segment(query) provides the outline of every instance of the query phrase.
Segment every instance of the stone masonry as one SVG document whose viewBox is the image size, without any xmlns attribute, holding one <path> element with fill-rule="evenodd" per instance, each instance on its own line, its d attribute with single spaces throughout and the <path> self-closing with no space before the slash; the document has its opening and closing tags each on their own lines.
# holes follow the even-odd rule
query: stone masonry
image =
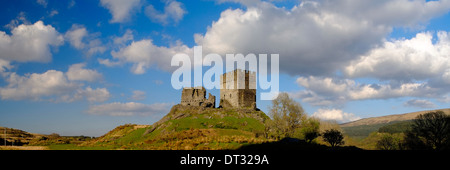
<svg viewBox="0 0 450 170">
<path fill-rule="evenodd" d="M 219 107 L 226 108 L 249 108 L 256 109 L 256 73 L 245 70 L 238 69 L 221 75 L 220 80 L 220 102 Z M 206 98 L 206 89 L 203 87 L 193 88 L 189 87 L 187 88 L 183 88 L 182 92 L 181 101 L 181 105 L 186 106 L 199 106 L 215 108 L 216 97 L 208 93 L 208 98 Z"/>
<path fill-rule="evenodd" d="M 206 89 L 203 87 L 199 88 L 183 88 L 182 92 L 181 101 L 181 105 L 188 106 L 199 106 L 210 107 L 214 108 L 215 106 L 215 96 L 214 96 L 209 93 L 208 100 L 206 97 Z"/>
<path fill-rule="evenodd" d="M 220 93 L 220 102 L 219 107 L 224 107 L 224 108 L 228 107 L 241 108 L 251 108 L 256 109 L 256 72 L 251 72 L 247 70 L 236 69 L 236 70 L 226 73 L 221 76 L 220 82 L 221 86 Z"/>
</svg>

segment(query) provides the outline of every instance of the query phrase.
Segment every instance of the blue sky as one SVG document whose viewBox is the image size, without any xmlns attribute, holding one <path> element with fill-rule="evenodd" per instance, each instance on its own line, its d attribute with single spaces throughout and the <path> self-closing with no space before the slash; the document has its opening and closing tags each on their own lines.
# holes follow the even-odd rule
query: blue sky
<svg viewBox="0 0 450 170">
<path fill-rule="evenodd" d="M 216 53 L 223 56 L 228 53 L 280 54 L 280 91 L 286 92 L 303 106 L 307 114 L 323 119 L 343 122 L 369 117 L 431 109 L 448 108 L 450 100 L 450 1 L 398 0 L 365 1 L 357 0 L 314 1 L 206 0 L 191 1 L 183 0 L 131 0 L 127 1 L 107 0 L 16 0 L 3 2 L 0 18 L 0 126 L 22 129 L 34 133 L 70 135 L 100 136 L 117 126 L 128 123 L 143 124 L 152 124 L 167 114 L 171 106 L 180 102 L 181 91 L 172 88 L 170 79 L 174 68 L 170 66 L 171 57 L 177 53 L 192 54 L 193 46 L 203 46 L 203 54 Z M 258 98 L 257 106 L 267 113 L 270 102 Z M 213 95 L 219 96 L 219 89 L 209 90 Z"/>
</svg>

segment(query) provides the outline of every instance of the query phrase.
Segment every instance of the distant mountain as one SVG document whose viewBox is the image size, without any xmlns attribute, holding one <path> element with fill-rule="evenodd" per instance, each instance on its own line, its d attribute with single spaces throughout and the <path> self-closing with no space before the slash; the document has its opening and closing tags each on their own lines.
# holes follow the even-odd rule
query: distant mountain
<svg viewBox="0 0 450 170">
<path fill-rule="evenodd" d="M 388 116 L 374 117 L 361 119 L 351 122 L 341 124 L 341 127 L 349 127 L 365 125 L 388 124 L 386 123 L 397 122 L 402 121 L 415 119 L 418 115 L 423 114 L 429 112 L 441 110 L 442 111 L 446 114 L 450 115 L 450 107 L 446 109 L 429 110 L 414 112 L 401 114 L 387 115 Z"/>
<path fill-rule="evenodd" d="M 36 150 L 49 149 L 45 146 L 63 144 L 78 144 L 82 143 L 91 139 L 91 137 L 83 136 L 61 136 L 55 133 L 49 135 L 33 133 L 28 132 L 18 129 L 11 128 L 5 127 L 0 127 L 0 150 L 4 149 L 23 150 L 21 149 L 30 150 Z M 24 147 L 17 147 L 22 146 Z M 34 147 L 39 146 L 41 147 Z"/>
<path fill-rule="evenodd" d="M 395 124 L 409 122 L 417 117 L 418 115 L 434 111 L 442 110 L 444 113 L 450 115 L 450 109 L 438 109 L 436 110 L 428 110 L 408 113 L 391 115 L 376 117 L 366 118 L 347 123 L 341 124 L 340 125 L 345 134 L 351 137 L 359 139 L 362 139 L 369 136 L 370 133 L 377 131 L 381 128 L 384 127 Z"/>
</svg>

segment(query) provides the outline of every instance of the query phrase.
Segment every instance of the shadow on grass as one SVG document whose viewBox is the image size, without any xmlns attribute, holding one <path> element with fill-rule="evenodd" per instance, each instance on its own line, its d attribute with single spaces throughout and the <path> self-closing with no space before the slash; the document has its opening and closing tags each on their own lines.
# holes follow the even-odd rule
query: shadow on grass
<svg viewBox="0 0 450 170">
<path fill-rule="evenodd" d="M 275 150 L 288 151 L 297 150 L 318 151 L 327 151 L 331 150 L 344 151 L 362 151 L 363 149 L 353 146 L 342 146 L 330 147 L 328 146 L 315 143 L 309 143 L 304 140 L 302 140 L 294 138 L 285 138 L 281 140 L 273 142 L 268 142 L 260 144 L 251 144 L 242 146 L 237 150 Z"/>
</svg>

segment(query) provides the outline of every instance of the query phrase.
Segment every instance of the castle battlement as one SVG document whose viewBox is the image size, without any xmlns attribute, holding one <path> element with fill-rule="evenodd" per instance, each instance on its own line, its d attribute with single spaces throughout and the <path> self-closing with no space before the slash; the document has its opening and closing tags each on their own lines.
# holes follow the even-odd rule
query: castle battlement
<svg viewBox="0 0 450 170">
<path fill-rule="evenodd" d="M 220 102 L 219 107 L 234 107 L 238 108 L 251 107 L 256 108 L 256 73 L 251 71 L 245 70 L 237 69 L 230 72 L 228 72 L 222 75 L 220 81 L 221 88 L 220 91 Z"/>
<path fill-rule="evenodd" d="M 223 89 L 256 89 L 256 72 L 254 72 L 247 70 L 238 69 L 231 71 L 224 74 L 220 76 L 220 88 Z"/>
</svg>

